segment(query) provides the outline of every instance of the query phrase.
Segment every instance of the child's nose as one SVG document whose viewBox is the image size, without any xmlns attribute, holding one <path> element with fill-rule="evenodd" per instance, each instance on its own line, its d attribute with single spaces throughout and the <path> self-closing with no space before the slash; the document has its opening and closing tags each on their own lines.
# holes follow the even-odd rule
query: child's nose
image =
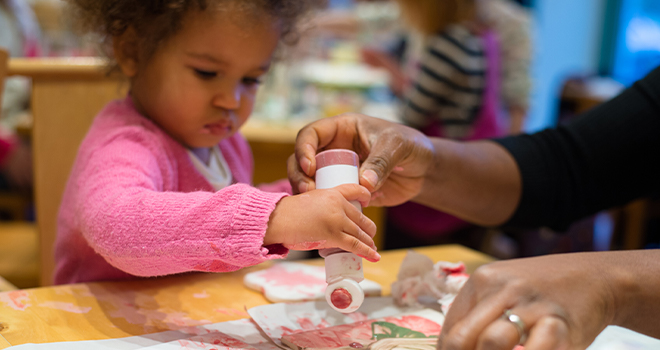
<svg viewBox="0 0 660 350">
<path fill-rule="evenodd" d="M 214 106 L 230 110 L 238 109 L 240 105 L 241 93 L 240 85 L 237 85 L 230 88 L 223 89 L 217 93 L 214 97 L 212 102 Z"/>
</svg>

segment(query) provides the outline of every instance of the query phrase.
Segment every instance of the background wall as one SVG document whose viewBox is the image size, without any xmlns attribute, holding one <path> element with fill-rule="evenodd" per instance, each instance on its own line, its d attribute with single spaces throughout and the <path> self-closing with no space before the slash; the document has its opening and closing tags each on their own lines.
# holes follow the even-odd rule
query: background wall
<svg viewBox="0 0 660 350">
<path fill-rule="evenodd" d="M 564 79 L 573 74 L 596 73 L 599 67 L 606 5 L 607 0 L 534 0 L 532 9 L 536 23 L 535 34 L 536 38 L 535 42 L 536 50 L 533 72 L 535 88 L 532 99 L 532 107 L 526 127 L 527 131 L 536 131 L 555 125 L 558 104 L 557 99 Z"/>
</svg>

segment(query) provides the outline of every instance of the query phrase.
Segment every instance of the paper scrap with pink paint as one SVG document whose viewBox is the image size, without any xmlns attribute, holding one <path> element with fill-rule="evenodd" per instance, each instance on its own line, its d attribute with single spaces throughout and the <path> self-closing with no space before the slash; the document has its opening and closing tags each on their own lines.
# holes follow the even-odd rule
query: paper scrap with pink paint
<svg viewBox="0 0 660 350">
<path fill-rule="evenodd" d="M 281 342 L 294 350 L 308 349 L 323 350 L 329 350 L 344 347 L 349 347 L 358 349 L 367 348 L 379 340 L 391 338 L 437 338 L 441 330 L 444 317 L 442 313 L 429 309 L 425 309 L 410 313 L 363 321 L 283 336 Z"/>
<path fill-rule="evenodd" d="M 365 299 L 358 312 L 347 314 L 340 313 L 331 308 L 326 301 L 322 301 L 287 304 L 283 303 L 266 305 L 255 307 L 247 310 L 251 317 L 268 336 L 278 345 L 282 345 L 280 339 L 286 335 L 340 325 L 410 313 L 423 309 L 419 307 L 400 307 L 396 305 L 391 297 L 373 297 Z"/>
<path fill-rule="evenodd" d="M 251 289 L 262 292 L 267 299 L 272 302 L 295 302 L 317 300 L 325 300 L 325 291 L 327 284 L 325 277 L 325 270 L 323 266 L 314 266 L 300 263 L 290 262 L 279 262 L 266 269 L 246 274 L 244 278 L 244 284 Z M 381 296 L 381 287 L 377 282 L 366 279 L 359 283 L 367 297 L 376 296 Z"/>
</svg>

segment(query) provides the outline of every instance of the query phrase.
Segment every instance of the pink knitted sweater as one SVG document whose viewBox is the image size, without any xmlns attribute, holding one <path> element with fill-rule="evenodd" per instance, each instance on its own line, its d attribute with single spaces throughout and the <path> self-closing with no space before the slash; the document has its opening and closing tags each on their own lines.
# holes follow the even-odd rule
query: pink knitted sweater
<svg viewBox="0 0 660 350">
<path fill-rule="evenodd" d="M 138 276 L 156 276 L 192 271 L 226 272 L 284 256 L 289 251 L 281 245 L 262 246 L 270 215 L 279 200 L 291 192 L 290 185 L 283 181 L 259 189 L 250 186 L 253 168 L 251 151 L 246 141 L 238 134 L 220 142 L 220 148 L 231 170 L 234 184 L 216 192 L 204 177 L 196 171 L 184 147 L 149 120 L 136 111 L 130 98 L 109 103 L 95 119 L 80 148 L 65 190 L 58 217 L 58 233 L 55 249 L 56 268 L 54 282 L 58 284 L 105 280 L 129 279 Z"/>
</svg>

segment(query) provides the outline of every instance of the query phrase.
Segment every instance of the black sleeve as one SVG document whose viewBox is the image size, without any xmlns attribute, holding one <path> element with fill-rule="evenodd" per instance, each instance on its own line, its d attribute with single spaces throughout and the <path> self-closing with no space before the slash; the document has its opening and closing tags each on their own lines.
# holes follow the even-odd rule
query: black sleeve
<svg viewBox="0 0 660 350">
<path fill-rule="evenodd" d="M 495 140 L 512 154 L 516 161 L 522 176 L 522 197 L 516 212 L 505 226 L 520 227 L 533 227 L 546 226 L 563 231 L 571 222 L 604 209 L 622 205 L 634 199 L 656 192 L 660 189 L 660 68 L 657 69 L 615 98 L 587 112 L 568 125 L 542 131 L 536 134 L 515 136 Z"/>
</svg>

